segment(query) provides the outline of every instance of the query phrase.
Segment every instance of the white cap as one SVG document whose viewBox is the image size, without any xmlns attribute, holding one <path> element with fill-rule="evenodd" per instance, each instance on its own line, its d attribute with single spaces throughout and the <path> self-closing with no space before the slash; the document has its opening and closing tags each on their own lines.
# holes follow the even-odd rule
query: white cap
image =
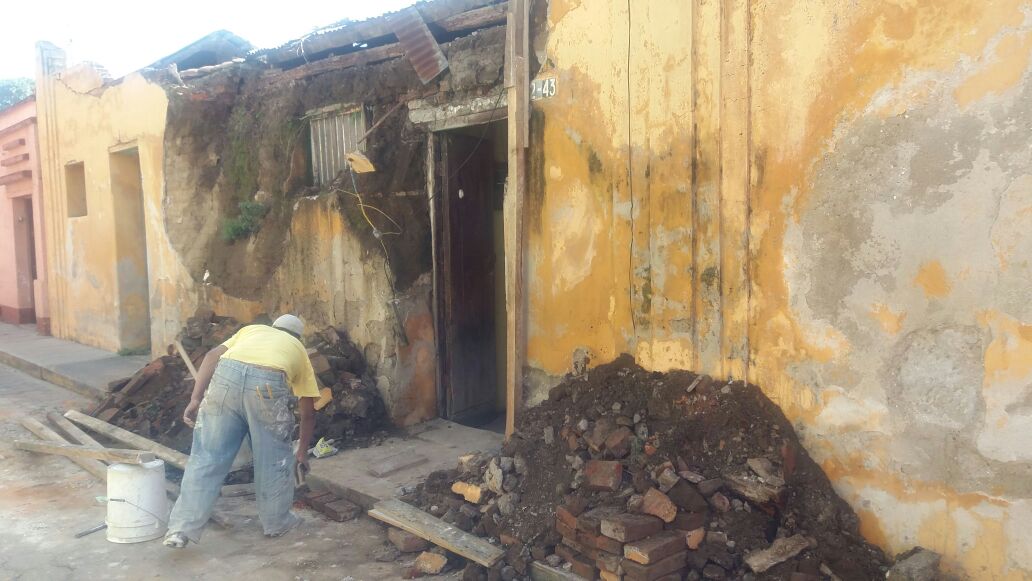
<svg viewBox="0 0 1032 581">
<path fill-rule="evenodd" d="M 290 314 L 284 314 L 277 318 L 273 323 L 273 327 L 288 331 L 300 336 L 303 334 L 304 324 L 297 316 Z"/>
</svg>

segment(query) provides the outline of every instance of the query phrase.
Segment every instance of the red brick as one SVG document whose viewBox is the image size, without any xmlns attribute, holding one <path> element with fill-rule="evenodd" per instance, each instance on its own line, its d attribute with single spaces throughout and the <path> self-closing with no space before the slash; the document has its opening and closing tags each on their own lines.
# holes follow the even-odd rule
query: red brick
<svg viewBox="0 0 1032 581">
<path fill-rule="evenodd" d="M 681 512 L 669 523 L 667 528 L 671 528 L 684 531 L 691 531 L 705 526 L 706 520 L 706 513 L 702 512 Z"/>
<path fill-rule="evenodd" d="M 603 552 L 599 552 L 596 556 L 596 566 L 602 571 L 622 575 L 623 571 L 622 566 L 623 557 L 616 555 Z"/>
<path fill-rule="evenodd" d="M 656 581 L 667 575 L 683 570 L 686 564 L 686 552 L 681 552 L 650 565 L 644 565 L 628 560 L 623 561 L 623 567 L 625 571 L 625 579 L 632 581 Z"/>
<path fill-rule="evenodd" d="M 668 523 L 672 522 L 678 514 L 677 508 L 668 496 L 654 488 L 649 490 L 645 493 L 643 501 L 642 512 L 655 516 Z"/>
<path fill-rule="evenodd" d="M 556 524 L 556 529 L 562 537 L 575 538 L 575 534 L 576 532 L 574 528 L 569 526 L 565 523 L 557 519 Z"/>
<path fill-rule="evenodd" d="M 669 489 L 667 494 L 671 501 L 678 507 L 684 510 L 694 512 L 704 512 L 707 508 L 707 502 L 705 497 L 697 491 L 695 487 L 686 481 L 682 479 Z"/>
<path fill-rule="evenodd" d="M 340 499 L 323 506 L 320 512 L 332 520 L 340 522 L 351 520 L 357 517 L 363 511 L 360 507 L 346 500 Z"/>
<path fill-rule="evenodd" d="M 601 525 L 601 532 L 606 536 L 626 543 L 644 538 L 659 532 L 663 527 L 662 521 L 652 516 L 633 514 L 622 514 L 603 519 Z"/>
<path fill-rule="evenodd" d="M 567 546 L 560 545 L 556 547 L 556 554 L 571 564 L 571 571 L 576 574 L 587 579 L 596 579 L 598 575 L 598 571 L 593 561 L 589 560 L 583 555 Z"/>
<path fill-rule="evenodd" d="M 626 457 L 630 451 L 631 441 L 633 434 L 628 428 L 622 427 L 612 432 L 607 438 L 604 445 L 607 453 L 613 457 L 618 459 Z"/>
<path fill-rule="evenodd" d="M 429 548 L 429 542 L 424 539 L 406 531 L 392 527 L 388 531 L 388 539 L 401 553 L 411 553 L 424 551 Z"/>
<path fill-rule="evenodd" d="M 557 521 L 565 524 L 571 528 L 576 528 L 577 516 L 570 511 L 566 506 L 559 506 L 556 511 L 556 515 Z"/>
<path fill-rule="evenodd" d="M 667 557 L 684 551 L 686 546 L 685 536 L 681 532 L 665 531 L 647 538 L 629 543 L 624 546 L 624 556 L 634 562 L 646 565 L 656 563 Z"/>
<path fill-rule="evenodd" d="M 623 511 L 616 507 L 599 507 L 588 511 L 578 516 L 577 521 L 576 529 L 594 534 L 600 534 L 601 530 L 601 521 L 605 518 L 618 515 Z"/>
<path fill-rule="evenodd" d="M 336 500 L 337 498 L 333 493 L 327 490 L 310 490 L 303 495 L 302 500 L 306 506 L 314 508 L 320 504 L 326 504 L 324 502 Z"/>
<path fill-rule="evenodd" d="M 619 489 L 622 482 L 623 468 L 619 462 L 611 461 L 589 460 L 585 466 L 584 472 L 589 489 L 615 492 Z"/>
<path fill-rule="evenodd" d="M 591 548 L 617 555 L 623 555 L 623 543 L 600 534 L 595 534 L 583 531 L 577 531 L 577 541 L 583 545 Z"/>
</svg>

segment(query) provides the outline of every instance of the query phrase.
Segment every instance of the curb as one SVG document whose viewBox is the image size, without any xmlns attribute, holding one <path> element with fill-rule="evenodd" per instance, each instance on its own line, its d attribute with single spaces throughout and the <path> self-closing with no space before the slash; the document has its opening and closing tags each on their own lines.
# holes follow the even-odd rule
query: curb
<svg viewBox="0 0 1032 581">
<path fill-rule="evenodd" d="M 0 350 L 0 363 L 16 369 L 33 377 L 70 391 L 94 401 L 100 401 L 106 396 L 106 392 L 95 387 L 32 362 Z"/>
</svg>

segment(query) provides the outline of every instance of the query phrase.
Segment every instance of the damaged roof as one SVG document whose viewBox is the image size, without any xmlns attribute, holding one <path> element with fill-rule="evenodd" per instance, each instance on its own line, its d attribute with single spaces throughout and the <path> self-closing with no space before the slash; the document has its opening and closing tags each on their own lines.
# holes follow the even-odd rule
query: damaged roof
<svg viewBox="0 0 1032 581">
<path fill-rule="evenodd" d="M 176 64 L 179 70 L 193 69 L 220 64 L 238 57 L 245 57 L 254 47 L 250 42 L 226 30 L 218 30 L 203 37 L 191 43 L 174 53 L 156 61 L 144 68 L 165 68 L 172 64 Z"/>
<path fill-rule="evenodd" d="M 339 55 L 394 41 L 395 37 L 392 21 L 403 11 L 416 11 L 432 31 L 452 33 L 464 30 L 471 30 L 505 22 L 505 12 L 507 4 L 506 0 L 424 0 L 402 10 L 359 21 L 340 21 L 277 47 L 252 51 L 248 56 L 252 58 L 263 57 L 271 64 L 287 68 L 329 56 Z"/>
</svg>

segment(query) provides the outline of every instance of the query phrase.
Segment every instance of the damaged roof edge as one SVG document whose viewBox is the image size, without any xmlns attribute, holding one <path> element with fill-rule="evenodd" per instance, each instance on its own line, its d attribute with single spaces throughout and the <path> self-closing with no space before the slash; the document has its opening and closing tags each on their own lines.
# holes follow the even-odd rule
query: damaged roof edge
<svg viewBox="0 0 1032 581">
<path fill-rule="evenodd" d="M 271 64 L 280 65 L 298 60 L 304 62 L 313 55 L 342 48 L 349 48 L 357 44 L 395 35 L 390 20 L 402 11 L 396 11 L 361 21 L 327 27 L 275 48 L 253 51 L 248 56 L 252 58 L 262 56 Z M 497 4 L 502 4 L 506 0 L 425 0 L 407 8 L 416 10 L 427 24 L 434 24 L 467 12 Z"/>
</svg>

